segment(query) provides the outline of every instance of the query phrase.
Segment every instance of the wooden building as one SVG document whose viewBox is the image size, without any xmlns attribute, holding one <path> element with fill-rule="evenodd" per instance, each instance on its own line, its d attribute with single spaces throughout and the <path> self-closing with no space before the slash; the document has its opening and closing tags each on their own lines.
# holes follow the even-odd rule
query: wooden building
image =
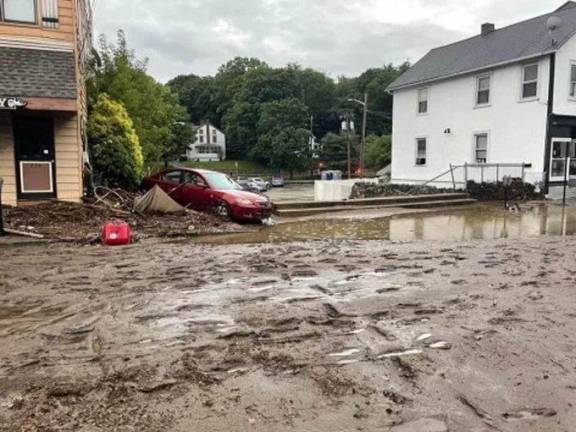
<svg viewBox="0 0 576 432">
<path fill-rule="evenodd" d="M 88 0 L 0 0 L 0 176 L 4 181 L 2 200 L 4 204 L 15 205 L 28 201 L 55 199 L 70 201 L 80 201 L 83 194 L 83 172 L 85 145 L 86 99 L 84 67 L 91 48 L 91 8 Z"/>
</svg>

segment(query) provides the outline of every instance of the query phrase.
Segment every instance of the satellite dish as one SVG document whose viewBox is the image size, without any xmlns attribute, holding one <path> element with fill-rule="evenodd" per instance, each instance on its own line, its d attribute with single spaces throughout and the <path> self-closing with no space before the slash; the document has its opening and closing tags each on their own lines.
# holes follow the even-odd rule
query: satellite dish
<svg viewBox="0 0 576 432">
<path fill-rule="evenodd" d="M 561 18 L 557 16 L 552 16 L 548 19 L 547 23 L 547 27 L 550 32 L 553 32 L 561 27 L 563 22 L 562 18 Z"/>
</svg>

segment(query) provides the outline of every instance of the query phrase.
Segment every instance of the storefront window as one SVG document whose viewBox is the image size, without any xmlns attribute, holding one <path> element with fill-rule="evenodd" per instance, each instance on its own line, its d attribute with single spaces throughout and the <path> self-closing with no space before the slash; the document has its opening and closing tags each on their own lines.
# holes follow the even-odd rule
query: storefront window
<svg viewBox="0 0 576 432">
<path fill-rule="evenodd" d="M 36 11 L 36 0 L 0 0 L 2 19 L 6 21 L 14 22 L 29 23 L 33 24 L 37 22 Z"/>
</svg>

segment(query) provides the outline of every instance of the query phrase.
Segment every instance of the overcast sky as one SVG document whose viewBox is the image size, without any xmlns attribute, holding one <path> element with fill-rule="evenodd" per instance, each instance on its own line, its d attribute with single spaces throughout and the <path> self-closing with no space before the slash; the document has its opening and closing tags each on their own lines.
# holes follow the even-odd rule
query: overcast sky
<svg viewBox="0 0 576 432">
<path fill-rule="evenodd" d="M 106 34 L 112 41 L 118 28 L 125 30 L 130 46 L 136 50 L 138 57 L 149 57 L 149 70 L 158 79 L 164 82 L 177 75 L 191 73 L 202 75 L 214 74 L 219 66 L 235 56 L 257 57 L 275 66 L 296 63 L 323 71 L 334 77 L 340 75 L 355 76 L 370 67 L 377 67 L 390 62 L 416 61 L 430 49 L 478 33 L 482 22 L 494 22 L 499 27 L 551 11 L 562 4 L 560 0 L 347 0 L 96 0 L 95 28 L 97 34 Z"/>
</svg>

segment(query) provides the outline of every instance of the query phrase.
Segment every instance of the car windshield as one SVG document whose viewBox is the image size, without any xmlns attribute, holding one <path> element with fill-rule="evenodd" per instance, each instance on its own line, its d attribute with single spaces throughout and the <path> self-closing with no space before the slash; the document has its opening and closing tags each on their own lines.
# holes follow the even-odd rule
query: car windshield
<svg viewBox="0 0 576 432">
<path fill-rule="evenodd" d="M 212 173 L 204 173 L 204 176 L 212 189 L 221 190 L 237 190 L 242 189 L 237 183 L 227 176 L 223 174 L 214 172 Z"/>
</svg>

